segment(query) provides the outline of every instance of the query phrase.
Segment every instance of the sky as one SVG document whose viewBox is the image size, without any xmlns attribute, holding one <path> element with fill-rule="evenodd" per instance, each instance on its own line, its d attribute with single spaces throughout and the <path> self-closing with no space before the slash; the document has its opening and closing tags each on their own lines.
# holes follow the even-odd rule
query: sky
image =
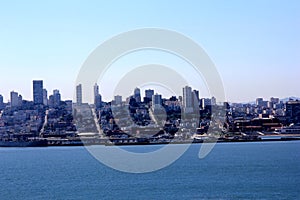
<svg viewBox="0 0 300 200">
<path fill-rule="evenodd" d="M 189 37 L 201 46 L 213 61 L 223 81 L 227 101 L 233 102 L 245 102 L 252 101 L 257 97 L 269 98 L 273 96 L 281 98 L 292 96 L 300 96 L 299 82 L 300 66 L 300 1 L 278 1 L 274 0 L 254 1 L 157 1 L 56 1 L 0 1 L 0 94 L 4 96 L 5 101 L 9 100 L 10 91 L 18 91 L 25 99 L 32 100 L 32 80 L 44 80 L 44 86 L 50 95 L 54 89 L 59 89 L 63 99 L 73 99 L 75 90 L 75 82 L 82 65 L 93 50 L 105 41 L 118 34 L 135 29 L 151 27 L 173 30 Z M 118 66 L 124 74 L 134 66 L 152 63 L 165 63 L 176 69 L 190 68 L 177 58 L 168 55 L 155 52 L 144 53 L 131 56 L 129 60 L 124 59 L 115 64 L 115 73 L 118 74 Z M 117 83 L 122 75 L 99 80 L 100 90 L 104 100 L 109 100 L 113 97 L 110 91 L 114 90 L 112 82 Z M 210 95 L 196 85 L 191 84 L 195 89 L 199 89 L 202 96 Z M 191 72 L 186 69 L 186 77 L 192 76 Z"/>
</svg>

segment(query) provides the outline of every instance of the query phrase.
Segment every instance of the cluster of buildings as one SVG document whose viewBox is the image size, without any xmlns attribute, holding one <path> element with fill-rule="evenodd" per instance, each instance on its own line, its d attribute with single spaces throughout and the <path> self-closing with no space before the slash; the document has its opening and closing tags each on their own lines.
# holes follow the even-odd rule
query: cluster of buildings
<svg viewBox="0 0 300 200">
<path fill-rule="evenodd" d="M 7 137 L 19 135 L 34 136 L 39 136 L 58 135 L 67 133 L 69 131 L 76 131 L 75 125 L 73 124 L 72 107 L 72 100 L 62 101 L 60 92 L 56 88 L 48 98 L 47 91 L 43 86 L 43 80 L 33 80 L 33 101 L 24 100 L 21 95 L 14 91 L 10 92 L 10 100 L 7 104 L 3 102 L 3 96 L 0 94 L 0 137 Z"/>
<path fill-rule="evenodd" d="M 271 132 L 284 127 L 300 124 L 300 101 L 291 99 L 285 102 L 273 97 L 268 100 L 261 98 L 257 98 L 255 103 L 217 103 L 216 98 L 200 98 L 199 92 L 186 85 L 182 90 L 182 96 L 173 96 L 169 98 L 164 98 L 152 89 L 144 90 L 144 96 L 139 88 L 135 88 L 132 95 L 124 100 L 122 96 L 116 95 L 111 102 L 103 102 L 98 85 L 94 84 L 94 100 L 93 104 L 88 104 L 83 102 L 83 93 L 81 84 L 76 86 L 76 103 L 70 100 L 62 101 L 59 90 L 53 90 L 52 94 L 48 96 L 48 92 L 43 86 L 43 80 L 34 80 L 32 84 L 33 88 L 33 101 L 24 100 L 21 95 L 14 91 L 10 92 L 10 100 L 7 104 L 3 102 L 3 96 L 0 94 L 0 137 L 7 137 L 14 135 L 26 135 L 46 137 L 66 137 L 70 136 L 74 137 L 79 134 L 87 132 L 97 133 L 103 136 L 127 138 L 133 136 L 137 137 L 174 138 L 189 138 L 194 134 L 204 134 L 211 128 L 220 134 L 224 134 L 240 132 L 248 133 L 261 131 L 262 132 Z"/>
</svg>

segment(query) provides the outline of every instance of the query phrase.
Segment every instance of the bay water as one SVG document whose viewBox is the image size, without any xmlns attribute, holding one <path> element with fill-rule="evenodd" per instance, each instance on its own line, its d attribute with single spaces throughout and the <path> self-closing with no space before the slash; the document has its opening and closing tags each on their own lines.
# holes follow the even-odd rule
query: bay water
<svg viewBox="0 0 300 200">
<path fill-rule="evenodd" d="M 158 171 L 142 174 L 133 174 L 121 172 L 107 167 L 97 160 L 83 147 L 56 147 L 34 148 L 0 148 L 0 200 L 13 199 L 122 199 L 231 199 L 300 199 L 300 141 L 288 141 L 286 142 L 262 142 L 240 143 L 218 143 L 209 155 L 203 159 L 198 159 L 198 154 L 201 144 L 193 144 L 183 156 L 171 165 Z M 161 146 L 123 146 L 122 148 L 129 151 L 140 152 L 153 151 Z"/>
</svg>

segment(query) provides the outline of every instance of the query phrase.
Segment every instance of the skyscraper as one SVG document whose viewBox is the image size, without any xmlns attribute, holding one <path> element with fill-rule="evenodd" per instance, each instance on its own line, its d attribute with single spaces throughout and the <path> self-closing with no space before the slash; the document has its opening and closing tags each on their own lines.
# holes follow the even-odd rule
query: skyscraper
<svg viewBox="0 0 300 200">
<path fill-rule="evenodd" d="M 161 108 L 162 102 L 162 96 L 158 94 L 154 94 L 156 95 L 152 95 L 152 108 L 154 109 Z"/>
<path fill-rule="evenodd" d="M 45 89 L 43 89 L 43 103 L 44 105 L 48 105 L 48 99 L 47 90 Z"/>
<path fill-rule="evenodd" d="M 82 104 L 82 84 L 80 84 L 76 86 L 76 103 L 78 104 Z"/>
<path fill-rule="evenodd" d="M 141 102 L 140 88 L 139 90 L 139 88 L 135 88 L 134 91 L 134 97 L 136 101 L 137 102 Z"/>
<path fill-rule="evenodd" d="M 0 109 L 3 109 L 4 106 L 3 97 L 4 96 L 0 95 Z"/>
<path fill-rule="evenodd" d="M 122 96 L 118 95 L 116 95 L 115 97 L 114 95 L 114 100 L 116 105 L 121 105 L 122 103 Z"/>
<path fill-rule="evenodd" d="M 96 108 L 100 108 L 101 106 L 102 101 L 102 97 L 99 93 L 99 85 L 98 87 L 97 83 L 95 83 L 94 88 L 94 104 Z"/>
<path fill-rule="evenodd" d="M 33 98 L 34 104 L 43 104 L 43 81 L 41 80 L 33 80 Z"/>
<path fill-rule="evenodd" d="M 10 101 L 11 107 L 17 107 L 19 104 L 19 100 L 18 93 L 13 91 L 10 93 Z"/>
<path fill-rule="evenodd" d="M 99 85 L 98 87 L 97 83 L 95 83 L 94 88 L 94 97 L 96 97 L 99 93 Z"/>
<path fill-rule="evenodd" d="M 57 90 L 53 90 L 53 100 L 54 106 L 59 106 L 61 101 L 61 96 L 59 90 L 55 89 Z"/>
<path fill-rule="evenodd" d="M 193 101 L 192 94 L 193 96 L 192 89 L 192 88 L 188 86 L 185 86 L 183 89 L 183 108 L 186 113 L 194 112 L 193 111 Z"/>
</svg>

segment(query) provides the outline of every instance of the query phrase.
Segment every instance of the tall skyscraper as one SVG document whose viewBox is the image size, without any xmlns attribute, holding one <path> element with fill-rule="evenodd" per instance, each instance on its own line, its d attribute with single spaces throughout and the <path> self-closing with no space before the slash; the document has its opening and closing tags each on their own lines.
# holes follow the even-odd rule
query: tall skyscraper
<svg viewBox="0 0 300 200">
<path fill-rule="evenodd" d="M 23 98 L 22 95 L 19 95 L 18 98 L 18 106 L 22 106 L 23 102 Z"/>
<path fill-rule="evenodd" d="M 82 104 L 82 84 L 80 84 L 76 86 L 76 103 L 78 104 Z"/>
<path fill-rule="evenodd" d="M 121 105 L 122 103 L 122 96 L 118 95 L 116 95 L 115 97 L 114 95 L 114 100 L 116 105 Z"/>
<path fill-rule="evenodd" d="M 98 87 L 97 83 L 95 83 L 94 88 L 94 104 L 96 108 L 100 108 L 102 103 L 102 97 L 99 93 L 99 85 Z"/>
<path fill-rule="evenodd" d="M 199 98 L 199 91 L 197 90 L 193 90 L 192 95 L 193 108 L 195 109 L 195 110 L 199 108 L 200 99 Z"/>
<path fill-rule="evenodd" d="M 134 97 L 136 101 L 137 102 L 141 102 L 140 88 L 139 90 L 139 88 L 135 88 L 134 91 Z"/>
<path fill-rule="evenodd" d="M 194 112 L 193 111 L 193 100 L 192 95 L 193 97 L 192 88 L 188 86 L 185 86 L 183 89 L 183 108 L 186 113 Z"/>
<path fill-rule="evenodd" d="M 57 90 L 53 90 L 53 100 L 54 106 L 59 106 L 61 101 L 61 96 L 59 90 L 55 89 Z"/>
<path fill-rule="evenodd" d="M 10 103 L 11 107 L 17 107 L 19 104 L 19 100 L 18 93 L 13 91 L 10 93 Z"/>
<path fill-rule="evenodd" d="M 43 104 L 43 81 L 41 80 L 33 80 L 33 98 L 34 104 Z"/>
<path fill-rule="evenodd" d="M 99 93 L 99 85 L 98 87 L 97 83 L 95 83 L 94 88 L 94 97 L 96 97 Z"/>
<path fill-rule="evenodd" d="M 0 95 L 0 109 L 3 109 L 4 107 L 3 97 L 4 96 Z"/>
<path fill-rule="evenodd" d="M 158 94 L 154 94 L 156 95 L 152 95 L 152 107 L 154 110 L 158 108 L 161 108 L 162 102 L 162 96 Z"/>
<path fill-rule="evenodd" d="M 48 99 L 47 90 L 45 89 L 43 89 L 43 104 L 47 106 L 48 104 Z"/>
<path fill-rule="evenodd" d="M 150 98 L 148 99 L 152 99 L 152 97 L 154 94 L 154 90 L 150 89 L 146 90 L 145 91 L 145 97 Z"/>
</svg>

